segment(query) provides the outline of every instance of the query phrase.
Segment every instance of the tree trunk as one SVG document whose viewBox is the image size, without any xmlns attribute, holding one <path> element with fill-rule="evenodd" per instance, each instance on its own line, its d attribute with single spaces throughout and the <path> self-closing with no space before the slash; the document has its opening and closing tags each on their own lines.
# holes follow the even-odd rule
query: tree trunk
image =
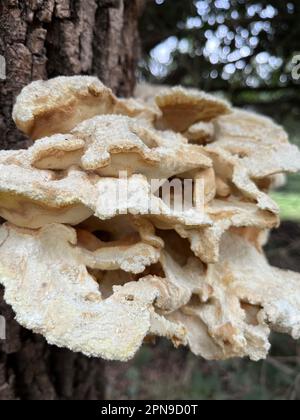
<svg viewBox="0 0 300 420">
<path fill-rule="evenodd" d="M 139 43 L 137 26 L 140 9 L 144 0 L 0 0 L 0 53 L 6 60 L 6 81 L 0 80 L 0 149 L 24 148 L 30 141 L 17 131 L 11 118 L 12 108 L 16 96 L 22 88 L 33 80 L 44 79 L 61 75 L 91 74 L 96 75 L 119 95 L 127 96 L 132 93 L 135 82 L 135 72 Z M 5 317 L 7 324 L 7 339 L 0 342 L 0 400 L 7 399 L 103 399 L 105 395 L 104 361 L 96 359 L 89 359 L 81 355 L 47 345 L 44 339 L 23 329 L 15 322 L 13 313 L 3 300 L 3 291 L 0 289 L 0 315 Z"/>
</svg>

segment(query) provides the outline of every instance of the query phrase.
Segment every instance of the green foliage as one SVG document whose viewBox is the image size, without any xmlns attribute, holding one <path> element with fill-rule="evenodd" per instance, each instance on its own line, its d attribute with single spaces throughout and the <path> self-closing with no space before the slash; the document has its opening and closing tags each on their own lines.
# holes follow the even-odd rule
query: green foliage
<svg viewBox="0 0 300 420">
<path fill-rule="evenodd" d="M 225 90 L 236 104 L 265 101 L 269 104 L 275 101 L 281 103 L 285 96 L 299 105 L 299 98 L 295 91 L 300 85 L 293 80 L 291 74 L 292 57 L 300 50 L 300 27 L 298 23 L 300 15 L 300 2 L 295 0 L 287 2 L 280 0 L 218 0 L 149 0 L 140 26 L 144 56 L 141 66 L 141 70 L 146 79 L 169 84 L 180 84 L 198 87 L 207 90 Z M 257 93 L 269 93 L 264 97 L 257 98 Z M 250 91 L 252 98 L 247 97 Z"/>
<path fill-rule="evenodd" d="M 300 197 L 299 193 L 282 193 L 278 192 L 272 194 L 273 199 L 277 202 L 280 208 L 281 212 L 281 219 L 283 220 L 287 220 L 300 221 Z M 298 182 L 297 186 L 299 189 L 299 184 Z"/>
</svg>

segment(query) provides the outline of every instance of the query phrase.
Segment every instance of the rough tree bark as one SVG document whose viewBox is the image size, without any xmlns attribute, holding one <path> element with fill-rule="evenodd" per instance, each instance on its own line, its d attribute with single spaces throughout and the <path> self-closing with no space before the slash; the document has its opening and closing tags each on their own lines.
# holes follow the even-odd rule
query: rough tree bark
<svg viewBox="0 0 300 420">
<path fill-rule="evenodd" d="M 10 149 L 28 146 L 28 140 L 17 131 L 11 119 L 12 107 L 16 96 L 24 86 L 33 80 L 49 78 L 59 75 L 91 74 L 96 75 L 119 95 L 127 96 L 132 93 L 135 81 L 135 72 L 139 43 L 137 26 L 140 10 L 143 6 L 143 0 L 0 0 L 0 54 L 5 57 L 7 66 L 7 79 L 0 82 L 0 149 Z M 0 288 L 0 314 L 7 319 L 7 340 L 0 342 L 0 400 L 7 399 L 101 399 L 105 398 L 104 362 L 92 359 L 47 345 L 44 339 L 23 329 L 15 322 L 13 313 L 3 300 L 3 292 Z"/>
</svg>

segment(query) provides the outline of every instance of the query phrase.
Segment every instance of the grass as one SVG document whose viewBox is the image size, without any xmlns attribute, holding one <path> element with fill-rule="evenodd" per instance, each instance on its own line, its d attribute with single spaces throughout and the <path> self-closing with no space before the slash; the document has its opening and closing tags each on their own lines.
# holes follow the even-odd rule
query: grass
<svg viewBox="0 0 300 420">
<path fill-rule="evenodd" d="M 283 220 L 296 221 L 300 221 L 300 194 L 291 192 L 272 192 L 272 197 L 278 204 L 280 208 L 281 215 L 281 219 Z"/>
<path fill-rule="evenodd" d="M 297 194 L 297 192 L 300 196 L 300 174 L 296 173 L 298 174 L 289 174 L 287 179 L 287 183 L 285 187 L 284 187 L 282 191 L 285 192 L 293 193 Z M 300 148 L 300 145 L 299 146 Z"/>
</svg>

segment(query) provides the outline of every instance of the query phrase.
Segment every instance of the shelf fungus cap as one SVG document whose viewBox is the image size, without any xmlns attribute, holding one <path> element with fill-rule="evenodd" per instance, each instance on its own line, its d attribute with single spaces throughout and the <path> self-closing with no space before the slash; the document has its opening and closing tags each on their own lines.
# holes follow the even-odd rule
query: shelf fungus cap
<svg viewBox="0 0 300 420">
<path fill-rule="evenodd" d="M 154 192 L 146 177 L 142 175 L 134 175 L 128 178 L 112 178 L 100 177 L 95 174 L 81 171 L 76 167 L 72 167 L 61 175 L 54 171 L 36 169 L 32 167 L 24 166 L 18 160 L 11 163 L 7 156 L 4 163 L 0 165 L 0 216 L 6 220 L 20 227 L 39 228 L 52 223 L 62 223 L 76 226 L 93 215 L 101 220 L 108 220 L 122 214 L 140 215 L 160 220 L 168 224 L 182 223 L 191 226 L 205 226 L 211 223 L 209 219 L 204 213 L 192 208 L 186 211 L 184 208 L 176 209 L 170 203 L 166 203 L 159 197 Z M 16 155 L 12 151 L 12 156 Z"/>
<path fill-rule="evenodd" d="M 77 231 L 79 243 L 81 247 L 78 251 L 78 258 L 94 270 L 109 271 L 122 270 L 129 273 L 136 274 L 143 273 L 147 267 L 157 263 L 160 257 L 160 253 L 163 243 L 159 243 L 160 239 L 153 234 L 152 243 L 154 240 L 156 246 L 143 240 L 133 233 L 119 241 L 103 242 L 94 235 L 83 230 Z"/>
<path fill-rule="evenodd" d="M 6 220 L 18 226 L 23 227 L 38 228 L 50 223 L 62 223 L 74 225 L 81 223 L 88 218 L 93 215 L 93 204 L 97 199 L 97 190 L 92 181 L 94 178 L 82 172 L 72 168 L 61 178 L 51 171 L 43 171 L 35 169 L 31 167 L 24 167 L 20 164 L 0 164 L 0 215 Z"/>
<path fill-rule="evenodd" d="M 18 128 L 33 139 L 36 139 L 58 133 L 67 133 L 79 123 L 96 115 L 112 113 L 117 100 L 110 89 L 105 86 L 95 77 L 81 76 L 75 76 L 73 77 L 60 77 L 46 81 L 36 81 L 24 88 L 18 97 L 13 112 L 13 118 Z"/>
<path fill-rule="evenodd" d="M 215 128 L 214 123 L 210 122 L 203 122 L 201 121 L 197 123 L 192 125 L 188 128 L 188 129 L 184 134 L 184 136 L 188 139 L 190 143 L 199 144 L 205 144 L 210 143 L 215 140 L 214 139 L 215 133 Z"/>
<path fill-rule="evenodd" d="M 125 361 L 133 357 L 147 335 L 159 328 L 157 324 L 161 323 L 160 333 L 172 336 L 174 340 L 184 342 L 185 331 L 182 327 L 160 319 L 155 313 L 153 304 L 159 293 L 157 288 L 146 282 L 129 283 L 122 287 L 116 287 L 112 295 L 107 300 L 103 298 L 96 280 L 88 272 L 85 261 L 80 258 L 80 250 L 77 246 L 76 230 L 62 225 L 49 225 L 37 231 L 17 228 L 7 224 L 0 228 L 0 266 L 1 282 L 5 287 L 5 299 L 14 309 L 17 321 L 23 326 L 43 335 L 49 343 L 91 356 L 112 360 Z"/>
<path fill-rule="evenodd" d="M 255 361 L 266 358 L 270 347 L 269 337 L 271 330 L 292 335 L 297 340 L 300 335 L 300 275 L 270 267 L 264 255 L 260 252 L 244 237 L 229 232 L 222 238 L 220 259 L 218 263 L 210 265 L 206 272 L 198 268 L 199 290 L 187 305 L 172 313 L 167 318 L 173 322 L 181 323 L 187 329 L 187 338 L 192 352 L 209 360 L 222 360 L 234 357 L 249 357 Z"/>
<path fill-rule="evenodd" d="M 160 132 L 148 126 L 138 119 L 117 115 L 96 116 L 80 124 L 73 129 L 68 136 L 56 135 L 38 140 L 30 149 L 31 162 L 34 167 L 39 169 L 64 170 L 76 164 L 86 171 L 93 171 L 101 176 L 112 177 L 118 177 L 121 171 L 126 171 L 128 175 L 137 174 L 143 174 L 150 178 L 168 178 L 183 172 L 198 168 L 208 168 L 212 166 L 211 160 L 200 147 L 187 144 L 186 140 L 178 134 L 167 132 Z"/>
<path fill-rule="evenodd" d="M 233 183 L 245 196 L 257 201 L 259 207 L 263 210 L 268 210 L 278 214 L 279 211 L 278 207 L 268 195 L 268 194 L 259 187 L 259 182 L 266 179 L 282 173 L 294 173 L 300 171 L 300 151 L 295 145 L 291 145 L 288 141 L 288 137 L 283 128 L 276 124 L 270 119 L 245 111 L 235 110 L 232 114 L 220 117 L 215 123 L 216 129 L 216 136 L 214 142 L 205 147 L 205 149 L 214 162 L 216 168 L 217 174 Z"/>
<path fill-rule="evenodd" d="M 210 122 L 220 116 L 231 112 L 230 106 L 226 101 L 200 91 L 192 89 L 185 89 L 181 87 L 176 87 L 167 89 L 156 96 L 156 102 L 162 113 L 162 118 L 160 125 L 164 126 L 177 132 L 183 132 L 189 129 L 189 127 L 198 122 Z"/>
<path fill-rule="evenodd" d="M 216 135 L 215 142 L 207 147 L 208 150 L 221 149 L 235 157 L 239 157 L 239 163 L 247 170 L 250 178 L 257 180 L 283 173 L 288 172 L 294 173 L 300 171 L 300 152 L 298 148 L 288 142 L 288 137 L 284 129 L 280 126 L 274 123 L 271 119 L 246 111 L 235 110 L 232 114 L 219 118 L 216 123 Z M 264 158 L 268 155 L 268 159 Z"/>
<path fill-rule="evenodd" d="M 247 235 L 252 228 L 250 238 L 257 249 L 261 248 L 260 237 L 260 233 L 279 226 L 279 219 L 277 215 L 267 211 L 263 211 L 257 208 L 256 204 L 242 202 L 236 199 L 231 199 L 227 201 L 214 200 L 210 203 L 206 210 L 208 216 L 212 222 L 211 226 L 200 227 L 191 229 L 183 225 L 178 225 L 174 228 L 181 237 L 189 240 L 191 245 L 191 249 L 200 260 L 208 264 L 213 264 L 218 262 L 220 257 L 220 246 L 224 234 L 230 230 L 239 229 Z"/>
</svg>

